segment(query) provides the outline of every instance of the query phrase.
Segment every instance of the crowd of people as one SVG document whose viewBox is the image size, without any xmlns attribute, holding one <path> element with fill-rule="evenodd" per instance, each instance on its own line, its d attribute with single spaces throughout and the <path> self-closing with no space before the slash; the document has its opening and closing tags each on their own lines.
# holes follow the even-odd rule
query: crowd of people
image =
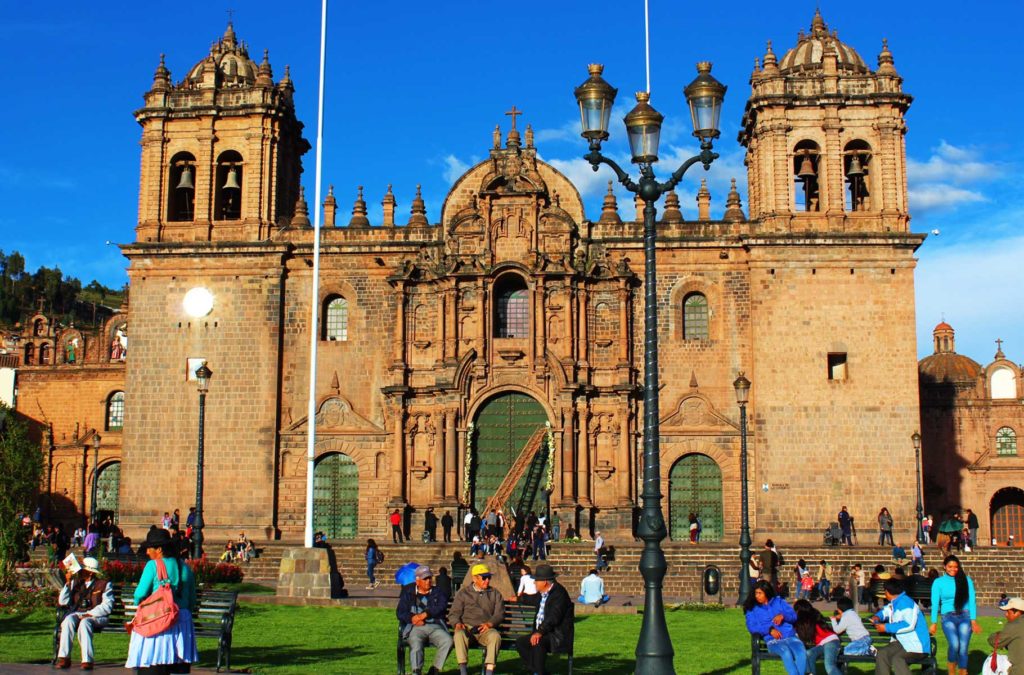
<svg viewBox="0 0 1024 675">
<path fill-rule="evenodd" d="M 979 519 L 972 509 L 965 509 L 961 511 L 950 511 L 937 525 L 931 513 L 921 518 L 920 529 L 920 537 L 914 544 L 922 547 L 934 542 L 946 556 L 953 552 L 969 552 L 979 544 L 977 537 L 980 524 Z M 855 546 L 857 534 L 855 519 L 844 504 L 840 510 L 833 525 L 839 532 L 839 543 L 851 546 Z M 893 539 L 895 520 L 888 507 L 882 506 L 876 518 L 878 530 L 878 545 L 902 548 Z M 993 546 L 1003 544 L 1013 546 L 1012 534 L 1007 542 L 991 541 Z"/>
</svg>

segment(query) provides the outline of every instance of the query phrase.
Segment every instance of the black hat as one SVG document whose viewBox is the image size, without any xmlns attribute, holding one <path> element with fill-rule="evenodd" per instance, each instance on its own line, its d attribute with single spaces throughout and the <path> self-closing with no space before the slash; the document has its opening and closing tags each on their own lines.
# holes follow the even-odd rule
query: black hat
<svg viewBox="0 0 1024 675">
<path fill-rule="evenodd" d="M 557 576 L 557 574 L 549 564 L 541 564 L 537 566 L 533 575 L 535 581 L 554 581 Z"/>
<path fill-rule="evenodd" d="M 171 537 L 168 531 L 160 528 L 152 527 L 147 534 L 146 541 L 146 546 L 151 548 L 169 546 L 172 542 Z"/>
</svg>

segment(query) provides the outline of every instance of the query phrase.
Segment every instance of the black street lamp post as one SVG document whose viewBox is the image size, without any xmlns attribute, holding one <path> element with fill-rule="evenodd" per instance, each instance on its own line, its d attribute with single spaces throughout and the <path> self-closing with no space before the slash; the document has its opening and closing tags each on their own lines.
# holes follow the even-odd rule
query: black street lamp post
<svg viewBox="0 0 1024 675">
<path fill-rule="evenodd" d="M 741 566 L 738 604 L 742 605 L 748 597 L 750 592 L 750 583 L 749 564 L 751 557 L 751 539 L 749 527 L 748 474 L 747 439 L 747 424 L 746 405 L 748 401 L 751 383 L 741 371 L 733 383 L 740 412 L 740 429 L 741 443 L 740 466 L 741 496 L 741 532 L 739 541 Z"/>
<path fill-rule="evenodd" d="M 922 437 L 920 433 L 916 431 L 912 434 L 912 441 L 915 451 L 917 481 L 915 485 L 916 499 L 917 499 L 916 510 L 917 525 L 916 530 L 917 541 L 924 545 L 923 516 L 923 502 L 921 474 L 921 457 Z"/>
<path fill-rule="evenodd" d="M 86 526 L 96 523 L 97 517 L 97 482 L 99 475 L 99 471 L 98 454 L 101 441 L 101 437 L 98 432 L 94 432 L 92 442 L 92 446 L 94 453 L 94 470 L 92 482 L 90 517 L 90 523 Z"/>
<path fill-rule="evenodd" d="M 193 558 L 198 559 L 202 557 L 204 520 L 203 515 L 204 461 L 205 402 L 212 372 L 204 362 L 195 372 L 199 397 L 198 440 L 196 499 L 195 501 L 196 511 L 193 540 Z"/>
<path fill-rule="evenodd" d="M 636 674 L 674 674 L 673 650 L 665 619 L 662 593 L 667 564 L 660 543 L 667 536 L 660 486 L 657 313 L 655 204 L 662 195 L 675 187 L 689 168 L 699 161 L 706 170 L 718 155 L 712 151 L 712 141 L 719 136 L 719 118 L 726 87 L 710 76 L 711 64 L 703 62 L 697 65 L 698 77 L 684 90 L 689 105 L 696 136 L 701 142 L 701 153 L 687 160 L 663 183 L 656 180 L 652 166 L 656 161 L 663 116 L 649 105 L 649 92 L 636 93 L 637 105 L 624 119 L 632 154 L 632 162 L 639 165 L 640 177 L 636 183 L 612 160 L 601 154 L 601 141 L 608 139 L 608 123 L 617 90 L 602 79 L 603 65 L 589 65 L 590 77 L 574 91 L 581 111 L 582 136 L 588 140 L 590 152 L 584 156 L 596 172 L 602 163 L 611 168 L 622 185 L 644 201 L 645 304 L 644 379 L 644 422 L 642 512 L 636 531 L 644 543 L 639 566 L 645 585 L 644 615 L 636 652 Z"/>
</svg>

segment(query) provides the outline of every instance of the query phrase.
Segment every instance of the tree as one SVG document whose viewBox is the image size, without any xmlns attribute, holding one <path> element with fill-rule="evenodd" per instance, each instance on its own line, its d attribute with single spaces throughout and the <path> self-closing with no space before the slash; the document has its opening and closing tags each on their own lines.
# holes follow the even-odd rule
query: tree
<svg viewBox="0 0 1024 675">
<path fill-rule="evenodd" d="M 25 556 L 27 545 L 27 534 L 21 523 L 20 515 L 31 514 L 34 499 L 38 492 L 43 468 L 42 455 L 39 447 L 30 437 L 28 425 L 12 410 L 0 403 L 0 467 L 3 467 L 4 477 L 0 484 L 0 590 L 8 590 L 16 586 L 15 564 Z"/>
</svg>

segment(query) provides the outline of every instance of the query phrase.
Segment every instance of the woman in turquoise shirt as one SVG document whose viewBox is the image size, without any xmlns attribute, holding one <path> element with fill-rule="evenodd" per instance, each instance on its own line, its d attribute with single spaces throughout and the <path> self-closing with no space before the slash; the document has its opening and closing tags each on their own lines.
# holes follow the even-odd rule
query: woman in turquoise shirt
<svg viewBox="0 0 1024 675">
<path fill-rule="evenodd" d="M 938 625 L 938 618 L 941 614 L 941 624 L 948 644 L 947 657 L 947 666 L 950 674 L 967 675 L 968 651 L 971 633 L 980 633 L 981 628 L 976 619 L 975 588 L 973 582 L 965 573 L 956 555 L 948 555 L 943 562 L 945 574 L 934 580 L 931 590 L 931 624 L 928 631 L 934 636 Z"/>
<path fill-rule="evenodd" d="M 179 612 L 177 623 L 162 633 L 149 638 L 132 631 L 126 668 L 133 668 L 140 672 L 161 675 L 167 673 L 190 673 L 190 664 L 198 661 L 192 616 L 196 606 L 195 578 L 190 568 L 174 555 L 175 546 L 167 530 L 153 528 L 145 539 L 150 560 L 146 565 L 134 594 L 134 600 L 137 605 L 150 596 L 159 586 L 157 561 L 162 561 L 166 570 L 167 580 L 171 587 Z"/>
</svg>

